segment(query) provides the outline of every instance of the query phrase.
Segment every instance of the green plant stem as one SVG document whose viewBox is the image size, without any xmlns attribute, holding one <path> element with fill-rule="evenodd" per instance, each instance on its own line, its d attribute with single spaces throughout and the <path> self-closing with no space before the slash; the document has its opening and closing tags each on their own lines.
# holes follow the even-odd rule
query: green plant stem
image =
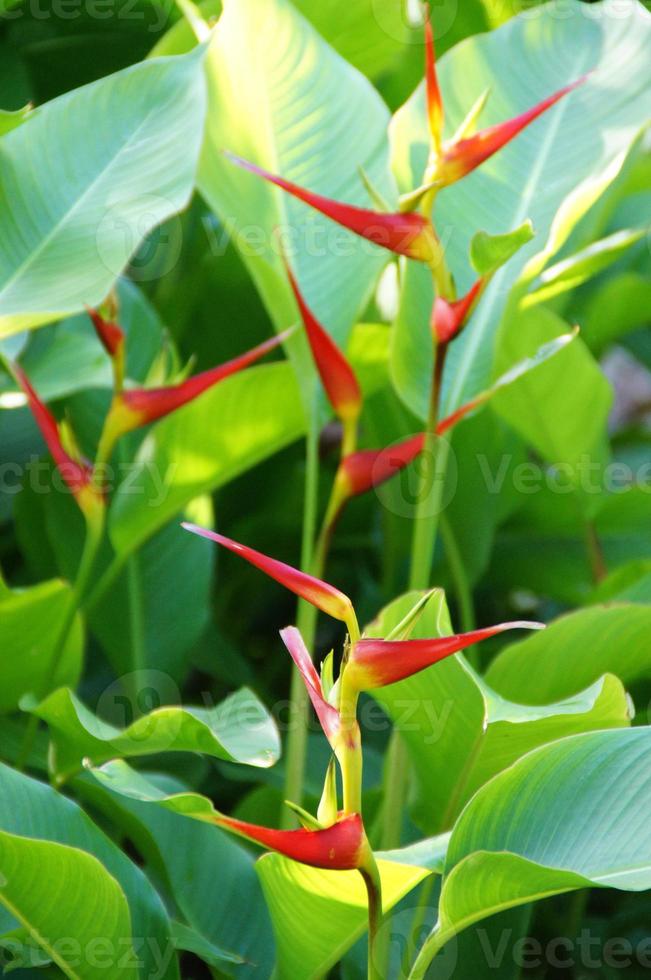
<svg viewBox="0 0 651 980">
<path fill-rule="evenodd" d="M 440 518 L 440 531 L 449 570 L 453 582 L 459 610 L 460 625 L 463 631 L 472 631 L 475 627 L 475 618 L 472 593 L 462 556 L 455 536 L 447 516 L 442 514 Z"/>
<path fill-rule="evenodd" d="M 369 923 L 368 934 L 368 980 L 386 980 L 386 973 L 380 971 L 377 944 L 379 929 L 382 919 L 382 898 L 381 881 L 376 861 L 371 851 L 368 867 L 360 870 L 366 886 L 368 898 L 368 919 Z"/>
<path fill-rule="evenodd" d="M 286 770 L 284 792 L 285 798 L 301 805 L 303 798 L 303 786 L 307 748 L 308 726 L 308 696 L 300 674 L 294 666 L 292 673 L 290 697 L 289 724 L 286 752 Z M 314 406 L 311 415 L 310 426 L 306 442 L 306 463 L 301 558 L 301 569 L 312 571 L 314 564 L 314 545 L 318 499 L 318 474 L 319 470 L 317 410 Z M 316 628 L 317 611 L 315 607 L 302 600 L 298 603 L 297 625 L 309 650 L 313 646 Z M 294 816 L 288 811 L 283 813 L 282 822 L 285 827 L 295 826 Z"/>
<path fill-rule="evenodd" d="M 65 614 L 54 645 L 48 669 L 38 694 L 40 698 L 45 697 L 56 677 L 61 657 L 64 651 L 77 614 L 80 609 L 101 541 L 104 527 L 103 521 L 87 522 L 84 544 L 72 591 L 66 609 Z M 27 726 L 16 764 L 17 771 L 23 771 L 29 760 L 38 729 L 39 721 L 36 715 L 31 715 Z"/>
</svg>

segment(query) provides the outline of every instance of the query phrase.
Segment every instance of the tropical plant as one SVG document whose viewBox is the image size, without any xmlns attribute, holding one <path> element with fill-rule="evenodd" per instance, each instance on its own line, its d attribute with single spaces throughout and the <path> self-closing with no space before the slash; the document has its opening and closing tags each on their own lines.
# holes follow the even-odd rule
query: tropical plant
<svg viewBox="0 0 651 980">
<path fill-rule="evenodd" d="M 277 0 L 119 4 L 109 19 L 128 48 L 85 41 L 90 61 L 52 73 L 20 42 L 25 24 L 40 38 L 41 12 L 10 0 L 2 6 L 2 48 L 17 71 L 0 119 L 0 426 L 3 434 L 0 601 L 0 950 L 18 976 L 359 978 L 549 975 L 561 935 L 583 974 L 583 933 L 598 944 L 600 969 L 616 969 L 608 938 L 630 945 L 628 968 L 641 976 L 650 963 L 635 930 L 651 889 L 649 729 L 642 705 L 650 676 L 649 441 L 648 243 L 651 191 L 648 138 L 651 20 L 639 0 L 556 1 L 524 11 L 487 0 L 406 12 L 377 0 L 323 5 Z M 52 51 L 62 54 L 102 17 L 88 5 L 74 19 L 51 13 Z"/>
</svg>

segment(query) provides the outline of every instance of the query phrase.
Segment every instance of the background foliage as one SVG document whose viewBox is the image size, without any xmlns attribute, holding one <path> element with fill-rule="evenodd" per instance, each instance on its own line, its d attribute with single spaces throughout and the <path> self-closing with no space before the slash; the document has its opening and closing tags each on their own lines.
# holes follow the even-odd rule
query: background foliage
<svg viewBox="0 0 651 980">
<path fill-rule="evenodd" d="M 443 194 L 436 220 L 461 289 L 471 284 L 470 244 L 476 230 L 503 235 L 531 219 L 536 233 L 496 275 L 471 326 L 449 357 L 443 402 L 450 411 L 575 322 L 582 334 L 567 350 L 502 392 L 453 434 L 432 583 L 443 588 L 418 626 L 424 636 L 525 616 L 551 623 L 546 631 L 515 642 L 496 641 L 365 699 L 365 805 L 374 845 L 382 844 L 382 783 L 391 723 L 404 730 L 411 766 L 399 851 L 382 855 L 391 975 L 397 977 L 416 913 L 430 929 L 439 911 L 443 949 L 427 976 L 485 976 L 487 943 L 501 951 L 496 978 L 557 976 L 549 954 L 523 960 L 518 940 L 597 937 L 599 968 L 576 962 L 564 975 L 617 977 L 604 952 L 611 937 L 631 944 L 631 977 L 649 972 L 638 950 L 648 931 L 651 842 L 648 838 L 651 668 L 651 396 L 650 149 L 651 24 L 643 3 L 444 1 L 433 9 L 450 134 L 483 89 L 492 89 L 483 122 L 504 119 L 590 70 L 586 85 L 473 176 Z M 271 977 L 363 977 L 364 891 L 354 872 L 321 872 L 265 855 L 164 803 L 173 793 L 192 792 L 243 818 L 277 826 L 282 811 L 289 666 L 276 631 L 295 619 L 294 599 L 249 566 L 178 529 L 180 519 L 194 519 L 298 566 L 307 433 L 319 430 L 321 506 L 336 466 L 336 433 L 302 336 L 294 335 L 280 358 L 234 376 L 176 414 L 125 440 L 96 578 L 109 586 L 77 615 L 53 675 L 50 662 L 82 547 L 83 523 L 68 494 L 48 491 L 55 479 L 42 440 L 9 375 L 0 374 L 0 960 L 30 976 Z M 427 142 L 419 11 L 386 0 L 232 0 L 199 4 L 215 35 L 200 44 L 176 7 L 154 0 L 44 4 L 3 0 L 0 4 L 0 351 L 22 363 L 42 398 L 71 424 L 90 457 L 110 398 L 111 369 L 82 306 L 99 303 L 115 282 L 128 346 L 127 377 L 152 384 L 225 361 L 298 319 L 272 236 L 276 225 L 292 228 L 292 262 L 309 303 L 350 357 L 364 388 L 363 445 L 384 446 L 422 428 L 431 368 L 429 277 L 414 262 L 405 268 L 226 161 L 224 147 L 331 197 L 370 207 L 359 167 L 391 205 L 420 178 Z M 335 537 L 326 577 L 353 597 L 362 622 L 394 624 L 405 610 L 414 480 L 413 470 L 349 506 Z M 124 952 L 124 966 L 79 965 L 66 936 L 85 949 L 99 935 Z M 305 805 L 316 806 L 328 752 L 312 727 Z M 341 640 L 337 627 L 323 617 L 316 632 L 319 657 Z M 30 716 L 42 721 L 27 760 L 20 757 Z"/>
</svg>

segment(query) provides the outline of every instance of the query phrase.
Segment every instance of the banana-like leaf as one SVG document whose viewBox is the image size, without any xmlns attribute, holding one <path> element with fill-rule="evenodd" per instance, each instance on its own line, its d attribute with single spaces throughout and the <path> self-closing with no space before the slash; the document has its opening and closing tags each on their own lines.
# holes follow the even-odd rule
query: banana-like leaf
<svg viewBox="0 0 651 980">
<path fill-rule="evenodd" d="M 69 689 L 61 688 L 37 705 L 24 701 L 22 707 L 48 723 L 52 741 L 51 766 L 58 780 L 64 780 L 80 770 L 86 758 L 96 765 L 116 756 L 135 757 L 170 751 L 197 752 L 228 761 L 263 767 L 272 766 L 280 754 L 279 735 L 273 719 L 252 692 L 244 687 L 211 709 L 170 706 L 161 707 L 132 721 L 124 728 L 120 729 L 96 716 Z"/>
<path fill-rule="evenodd" d="M 59 97 L 31 113 L 26 121 L 3 137 L 0 164 L 0 219 L 5 230 L 0 247 L 0 337 L 81 310 L 84 303 L 98 306 L 147 232 L 185 206 L 192 192 L 205 115 L 204 49 L 180 58 L 144 62 Z"/>
<path fill-rule="evenodd" d="M 16 709 L 22 697 L 33 693 L 41 696 L 62 684 L 76 685 L 81 672 L 83 655 L 83 630 L 80 618 L 76 616 L 62 652 L 55 665 L 52 660 L 72 597 L 72 589 L 64 581 L 52 580 L 21 590 L 8 590 L 0 593 L 0 713 Z"/>
<path fill-rule="evenodd" d="M 370 83 L 335 52 L 287 0 L 227 0 L 208 54 L 208 122 L 197 180 L 201 192 L 237 244 L 277 328 L 285 327 L 296 320 L 296 311 L 273 237 L 278 226 L 302 292 L 314 313 L 339 342 L 343 342 L 387 257 L 385 252 L 357 238 L 259 178 L 231 164 L 222 153 L 226 149 L 325 196 L 367 207 L 372 206 L 358 171 L 361 166 L 386 199 L 396 201 L 396 190 L 389 172 L 386 133 L 388 110 Z M 301 378 L 313 378 L 307 347 L 300 343 Z"/>
<path fill-rule="evenodd" d="M 427 833 L 448 831 L 471 796 L 493 776 L 536 747 L 567 735 L 597 729 L 629 725 L 629 705 L 622 683 L 615 677 L 596 670 L 592 685 L 579 693 L 543 707 L 530 707 L 528 702 L 536 700 L 535 694 L 527 695 L 520 691 L 522 704 L 506 700 L 489 687 L 462 655 L 456 655 L 404 681 L 375 691 L 373 695 L 383 706 L 407 744 L 416 779 L 412 793 L 413 817 Z M 418 637 L 447 635 L 452 632 L 443 592 L 439 590 L 424 609 L 412 635 Z M 418 597 L 418 593 L 408 593 L 387 606 L 367 631 L 367 635 L 383 636 L 402 619 Z M 529 687 L 534 689 L 540 661 L 534 656 L 526 660 Z"/>
<path fill-rule="evenodd" d="M 651 746 L 651 730 L 647 727 L 615 732 L 597 732 L 564 739 L 533 752 L 496 777 L 475 796 L 456 825 L 449 846 L 439 908 L 439 922 L 418 965 L 410 974 L 411 980 L 424 978 L 430 957 L 459 931 L 495 912 L 566 891 L 592 886 L 637 891 L 651 888 L 651 825 L 646 818 L 651 802 L 651 777 L 647 763 Z"/>
<path fill-rule="evenodd" d="M 25 887 L 30 880 L 26 870 L 33 867 L 32 896 L 25 899 L 36 904 L 34 924 L 39 925 L 38 915 L 69 917 L 41 923 L 41 936 L 52 940 L 64 937 L 78 938 L 84 945 L 96 941 L 96 950 L 105 949 L 105 906 L 120 915 L 117 953 L 126 962 L 131 945 L 141 964 L 141 971 L 129 971 L 126 976 L 143 978 L 157 975 L 163 980 L 179 980 L 176 957 L 167 955 L 171 942 L 171 926 L 161 900 L 146 876 L 92 821 L 77 805 L 46 785 L 0 764 L 0 830 L 4 839 L 20 834 L 20 865 Z M 29 912 L 28 905 L 16 905 L 8 921 L 3 918 L 2 903 L 0 898 L 0 932 L 15 927 L 17 913 L 22 918 Z M 16 852 L 3 847 L 0 871 L 7 878 L 5 859 L 13 861 Z M 84 964 L 78 963 L 68 976 L 85 977 Z M 118 894 L 128 901 L 127 917 Z M 106 977 L 109 971 L 105 968 L 99 975 Z M 118 965 L 112 965 L 119 977 Z"/>
<path fill-rule="evenodd" d="M 132 929 L 128 903 L 120 886 L 95 857 L 77 848 L 49 841 L 34 840 L 0 831 L 0 902 L 27 930 L 65 975 L 96 980 L 107 975 L 107 964 L 115 980 L 136 979 L 139 973 L 131 941 Z M 92 949 L 101 945 L 102 956 L 93 955 Z M 62 937 L 73 942 L 57 943 Z"/>
<path fill-rule="evenodd" d="M 616 602 L 572 612 L 557 619 L 541 635 L 508 645 L 492 662 L 487 672 L 487 681 L 505 697 L 521 699 L 529 703 L 544 704 L 556 698 L 568 697 L 606 672 L 616 673 L 627 684 L 647 677 L 651 668 L 651 649 L 649 643 L 651 632 L 651 606 Z M 536 664 L 536 683 L 531 684 L 531 664 Z"/>
</svg>

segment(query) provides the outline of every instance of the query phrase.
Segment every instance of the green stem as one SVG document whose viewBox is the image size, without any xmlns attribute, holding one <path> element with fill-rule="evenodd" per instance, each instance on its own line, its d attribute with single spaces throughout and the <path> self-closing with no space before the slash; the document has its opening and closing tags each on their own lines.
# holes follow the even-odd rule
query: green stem
<svg viewBox="0 0 651 980">
<path fill-rule="evenodd" d="M 442 514 L 440 520 L 440 531 L 448 566 L 455 590 L 459 611 L 460 624 L 463 631 L 467 632 L 475 629 L 475 618 L 472 593 L 462 556 L 455 536 L 447 516 Z"/>
<path fill-rule="evenodd" d="M 596 586 L 607 576 L 608 572 L 601 544 L 594 523 L 588 520 L 585 524 L 585 533 L 586 545 L 593 582 Z"/>
<path fill-rule="evenodd" d="M 294 666 L 292 673 L 289 718 L 289 727 L 286 750 L 286 771 L 284 793 L 286 799 L 301 804 L 303 797 L 303 784 L 306 760 L 308 729 L 308 696 L 300 674 Z M 317 411 L 315 406 L 312 410 L 306 445 L 306 464 L 301 559 L 301 569 L 312 571 L 314 564 L 314 543 L 318 502 L 318 476 L 319 468 Z M 309 650 L 313 646 L 316 628 L 317 611 L 315 607 L 302 600 L 298 603 L 297 625 Z M 294 816 L 287 811 L 283 816 L 284 827 L 294 826 Z"/>
<path fill-rule="evenodd" d="M 47 695 L 56 677 L 61 657 L 64 651 L 77 614 L 80 609 L 97 554 L 103 533 L 104 521 L 86 522 L 86 533 L 82 552 L 72 591 L 66 609 L 64 617 L 53 648 L 48 669 L 38 692 L 39 699 Z M 31 715 L 25 731 L 23 742 L 16 763 L 17 770 L 22 772 L 29 760 L 38 729 L 39 721 L 36 715 Z"/>
<path fill-rule="evenodd" d="M 368 867 L 360 870 L 366 886 L 368 898 L 368 920 L 369 924 L 368 933 L 368 980 L 386 980 L 386 973 L 381 972 L 378 957 L 378 951 L 377 944 L 379 929 L 382 919 L 382 898 L 381 881 L 376 861 L 371 851 Z"/>
</svg>

